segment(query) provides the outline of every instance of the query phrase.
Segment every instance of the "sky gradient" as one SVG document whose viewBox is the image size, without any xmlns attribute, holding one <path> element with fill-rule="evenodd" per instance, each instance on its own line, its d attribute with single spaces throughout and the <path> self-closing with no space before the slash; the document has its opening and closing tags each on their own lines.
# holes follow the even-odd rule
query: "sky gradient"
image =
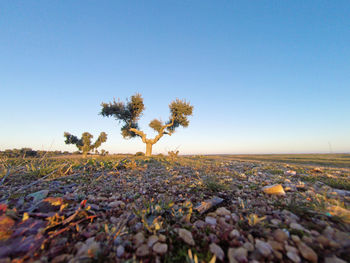
<svg viewBox="0 0 350 263">
<path fill-rule="evenodd" d="M 101 103 L 118 98 L 124 100 L 137 92 L 142 94 L 146 109 L 139 125 L 150 137 L 155 135 L 147 125 L 154 118 L 169 119 L 169 102 L 176 98 L 187 99 L 195 107 L 188 129 L 179 128 L 171 137 L 165 136 L 152 148 L 155 154 L 177 149 L 183 154 L 244 153 L 279 153 L 350 152 L 350 1 L 344 1 L 186 1 L 38 1 L 26 1 L 2 0 L 0 4 L 0 124 L 0 150 L 27 147 L 40 150 L 76 150 L 74 145 L 64 145 L 64 130 L 79 136 L 86 130 L 97 137 L 102 130 L 108 134 L 108 141 L 99 148 L 115 153 L 133 153 L 146 150 L 139 138 L 124 140 L 120 133 L 120 124 L 113 119 L 100 117 Z"/>
</svg>

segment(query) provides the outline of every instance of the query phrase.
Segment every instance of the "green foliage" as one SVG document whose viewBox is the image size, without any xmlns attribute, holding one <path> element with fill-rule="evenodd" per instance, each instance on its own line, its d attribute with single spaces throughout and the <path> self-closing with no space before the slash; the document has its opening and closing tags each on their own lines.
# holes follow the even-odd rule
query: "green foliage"
<svg viewBox="0 0 350 263">
<path fill-rule="evenodd" d="M 135 156 L 145 156 L 144 152 L 136 152 Z"/>
<path fill-rule="evenodd" d="M 101 132 L 94 144 L 90 143 L 93 137 L 94 136 L 87 132 L 82 133 L 82 139 L 78 139 L 78 137 L 71 134 L 65 131 L 64 136 L 66 138 L 65 143 L 68 144 L 72 144 L 76 145 L 79 150 L 86 156 L 88 152 L 92 151 L 93 149 L 97 149 L 102 143 L 106 142 L 107 138 L 107 134 L 105 132 Z"/>
<path fill-rule="evenodd" d="M 168 151 L 168 156 L 171 161 L 173 161 L 177 159 L 179 152 L 179 150 L 175 150 L 177 151 Z"/>
<path fill-rule="evenodd" d="M 164 127 L 164 125 L 160 120 L 156 119 L 152 120 L 149 124 L 149 128 L 150 127 L 155 130 L 155 131 L 160 132 L 162 128 L 163 125 Z"/>
<path fill-rule="evenodd" d="M 169 125 L 174 119 L 173 124 L 173 125 L 167 128 L 169 132 L 173 132 L 178 126 L 188 127 L 189 123 L 189 121 L 187 117 L 192 115 L 193 110 L 193 106 L 192 106 L 187 102 L 184 100 L 175 99 L 169 106 L 171 114 L 170 120 L 168 121 Z"/>
<path fill-rule="evenodd" d="M 219 178 L 218 178 L 215 176 L 207 176 L 203 181 L 205 187 L 209 190 L 213 192 L 217 192 L 222 191 L 226 189 L 226 186 L 220 182 Z"/>
<path fill-rule="evenodd" d="M 137 122 L 142 114 L 142 113 L 145 108 L 143 103 L 143 99 L 140 94 L 136 94 L 132 96 L 130 101 L 127 100 L 126 104 L 120 101 L 116 102 L 115 100 L 110 103 L 101 103 L 102 109 L 100 114 L 105 117 L 109 117 L 113 116 L 118 120 L 124 123 L 124 125 L 121 130 L 123 138 L 132 138 L 138 135 L 130 131 L 130 128 L 138 129 L 138 125 Z"/>
</svg>

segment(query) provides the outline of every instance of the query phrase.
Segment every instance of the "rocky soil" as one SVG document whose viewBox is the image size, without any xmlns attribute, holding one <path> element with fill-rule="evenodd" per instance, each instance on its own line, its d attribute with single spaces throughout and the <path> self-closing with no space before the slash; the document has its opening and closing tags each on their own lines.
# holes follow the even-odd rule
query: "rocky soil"
<svg viewBox="0 0 350 263">
<path fill-rule="evenodd" d="M 327 262 L 350 262 L 350 194 L 349 187 L 350 173 L 348 169 L 301 166 L 256 162 L 219 160 L 206 157 L 157 158 L 132 157 L 124 159 L 63 160 L 58 164 L 54 161 L 39 165 L 36 160 L 30 169 L 30 161 L 10 166 L 3 163 L 3 167 L 11 167 L 7 175 L 5 170 L 0 188 L 0 262 L 180 262 Z M 55 169 L 48 169 L 52 165 Z"/>
</svg>

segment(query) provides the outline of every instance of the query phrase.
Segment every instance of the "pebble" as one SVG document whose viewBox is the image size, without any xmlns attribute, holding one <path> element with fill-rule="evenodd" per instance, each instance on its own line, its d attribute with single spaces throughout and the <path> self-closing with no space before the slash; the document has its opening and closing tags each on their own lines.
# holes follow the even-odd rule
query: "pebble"
<svg viewBox="0 0 350 263">
<path fill-rule="evenodd" d="M 53 258 L 51 262 L 54 263 L 66 262 L 70 262 L 70 261 L 73 257 L 72 255 L 68 254 L 62 254 L 58 256 Z M 1 258 L 3 259 L 0 260 L 1 263 L 8 263 L 6 262 L 10 263 L 11 262 L 10 258 L 7 262 L 6 259 Z"/>
<path fill-rule="evenodd" d="M 295 235 L 292 235 L 291 238 L 294 242 L 295 243 L 299 243 L 300 241 L 300 240 L 299 236 Z"/>
<path fill-rule="evenodd" d="M 297 263 L 301 262 L 301 260 L 297 253 L 289 251 L 288 253 L 287 251 L 287 257 L 295 263 Z"/>
<path fill-rule="evenodd" d="M 162 254 L 161 255 L 166 253 L 168 249 L 168 245 L 167 244 L 156 242 L 158 243 L 154 244 L 153 249 L 154 252 L 158 254 Z"/>
<path fill-rule="evenodd" d="M 273 249 L 273 253 L 275 256 L 277 258 L 281 261 L 283 258 L 283 254 L 281 252 L 274 250 Z"/>
<path fill-rule="evenodd" d="M 293 229 L 297 230 L 304 231 L 304 229 L 300 224 L 293 222 L 290 224 L 290 228 Z"/>
<path fill-rule="evenodd" d="M 137 248 L 136 253 L 137 256 L 142 257 L 147 256 L 149 253 L 149 247 L 145 244 L 141 245 L 141 246 Z"/>
<path fill-rule="evenodd" d="M 235 229 L 231 231 L 229 235 L 229 237 L 233 239 L 233 238 L 237 238 L 240 237 L 240 232 L 237 230 Z"/>
<path fill-rule="evenodd" d="M 227 209 L 225 207 L 221 207 L 217 209 L 215 213 L 216 213 L 216 215 L 220 216 L 224 216 L 229 215 L 227 216 L 231 215 L 231 212 Z"/>
<path fill-rule="evenodd" d="M 231 218 L 232 218 L 234 222 L 238 222 L 240 219 L 238 215 L 234 213 L 231 214 Z"/>
<path fill-rule="evenodd" d="M 100 250 L 100 245 L 95 240 L 93 236 L 85 241 L 85 243 L 81 244 L 79 247 L 77 254 L 78 257 L 86 257 L 84 256 L 92 257 L 96 257 Z"/>
<path fill-rule="evenodd" d="M 133 238 L 134 243 L 136 247 L 139 247 L 145 240 L 144 234 L 141 232 L 140 232 L 136 234 Z"/>
<path fill-rule="evenodd" d="M 157 242 L 159 238 L 155 235 L 153 235 L 149 237 L 147 243 L 148 246 L 151 247 Z"/>
<path fill-rule="evenodd" d="M 277 219 L 272 219 L 271 222 L 272 224 L 277 226 L 277 225 L 281 224 L 281 220 Z"/>
<path fill-rule="evenodd" d="M 221 247 L 214 243 L 211 243 L 209 247 L 211 252 L 216 255 L 216 257 L 222 261 L 223 261 L 225 254 Z"/>
<path fill-rule="evenodd" d="M 330 244 L 330 240 L 324 236 L 322 235 L 321 235 L 317 237 L 316 240 L 316 241 L 322 245 L 324 247 L 328 247 Z"/>
<path fill-rule="evenodd" d="M 251 252 L 255 249 L 254 248 L 253 244 L 249 242 L 245 242 L 243 246 L 243 247 L 247 249 L 247 251 Z"/>
<path fill-rule="evenodd" d="M 216 225 L 217 223 L 217 222 L 216 218 L 209 216 L 208 215 L 205 219 L 205 222 L 212 225 Z"/>
<path fill-rule="evenodd" d="M 279 195 L 284 196 L 286 194 L 281 184 L 276 184 L 274 185 L 266 186 L 262 188 L 263 192 L 267 194 L 274 195 Z"/>
<path fill-rule="evenodd" d="M 237 248 L 229 248 L 228 253 L 229 262 L 232 263 L 243 262 L 247 262 L 247 256 L 248 252 L 244 247 L 241 247 Z"/>
<path fill-rule="evenodd" d="M 193 237 L 191 232 L 185 229 L 181 228 L 177 230 L 179 237 L 187 244 L 193 246 L 195 245 L 195 243 L 193 239 Z"/>
<path fill-rule="evenodd" d="M 198 228 L 204 228 L 205 226 L 205 222 L 202 220 L 198 220 L 194 222 L 194 226 Z"/>
<path fill-rule="evenodd" d="M 264 257 L 268 257 L 272 252 L 272 248 L 271 245 L 265 242 L 258 239 L 256 241 L 256 245 L 255 245 L 257 249 Z"/>
<path fill-rule="evenodd" d="M 276 241 L 283 242 L 287 240 L 288 239 L 288 235 L 282 230 L 280 229 L 276 229 L 273 233 L 273 237 Z"/>
<path fill-rule="evenodd" d="M 287 171 L 286 170 L 284 174 L 287 176 L 295 176 L 296 175 L 296 171 L 290 170 Z"/>
<path fill-rule="evenodd" d="M 114 201 L 110 203 L 109 202 L 109 206 L 113 208 L 119 208 L 119 207 L 123 209 L 125 207 L 125 203 L 122 201 Z"/>
<path fill-rule="evenodd" d="M 159 241 L 162 242 L 166 242 L 166 236 L 162 234 L 160 234 L 159 237 Z"/>
<path fill-rule="evenodd" d="M 285 247 L 286 251 L 291 252 L 298 253 L 298 250 L 294 247 L 286 244 Z"/>
<path fill-rule="evenodd" d="M 347 262 L 335 256 L 332 257 L 329 257 L 325 258 L 325 259 L 324 263 L 345 263 Z"/>
<path fill-rule="evenodd" d="M 282 251 L 284 250 L 283 245 L 284 244 L 273 240 L 269 240 L 268 242 L 273 249 L 275 252 L 275 250 Z"/>
<path fill-rule="evenodd" d="M 299 242 L 297 245 L 300 253 L 302 256 L 304 258 L 308 260 L 313 263 L 317 263 L 318 261 L 318 257 L 314 250 L 312 249 L 302 242 Z"/>
<path fill-rule="evenodd" d="M 119 258 L 123 256 L 125 252 L 125 248 L 121 245 L 120 244 L 117 248 L 117 257 L 119 257 Z"/>
</svg>

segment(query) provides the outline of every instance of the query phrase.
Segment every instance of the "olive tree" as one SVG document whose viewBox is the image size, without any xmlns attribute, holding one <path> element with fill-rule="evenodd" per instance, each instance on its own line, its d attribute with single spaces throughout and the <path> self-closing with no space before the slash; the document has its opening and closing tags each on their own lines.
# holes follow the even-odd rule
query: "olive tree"
<svg viewBox="0 0 350 263">
<path fill-rule="evenodd" d="M 152 146 L 164 135 L 172 135 L 179 126 L 188 127 L 189 123 L 188 116 L 192 115 L 193 107 L 187 101 L 177 99 L 169 104 L 170 114 L 169 120 L 165 123 L 158 119 L 153 119 L 148 125 L 158 134 L 153 138 L 147 138 L 147 136 L 139 127 L 138 122 L 145 108 L 144 106 L 143 99 L 140 94 L 135 94 L 125 103 L 121 101 L 116 102 L 115 100 L 109 103 L 101 103 L 102 109 L 100 114 L 105 117 L 113 117 L 122 123 L 121 132 L 123 138 L 127 139 L 136 137 L 140 137 L 146 145 L 146 156 L 152 156 Z"/>
<path fill-rule="evenodd" d="M 71 134 L 67 132 L 64 132 L 64 137 L 66 138 L 65 143 L 68 144 L 74 144 L 82 153 L 84 157 L 86 157 L 88 152 L 93 151 L 91 150 L 96 149 L 101 146 L 102 143 L 106 142 L 107 138 L 107 134 L 105 132 L 101 132 L 95 143 L 92 144 L 91 141 L 93 137 L 90 133 L 86 132 L 83 133 L 81 138 L 79 140 L 78 137 Z"/>
</svg>

